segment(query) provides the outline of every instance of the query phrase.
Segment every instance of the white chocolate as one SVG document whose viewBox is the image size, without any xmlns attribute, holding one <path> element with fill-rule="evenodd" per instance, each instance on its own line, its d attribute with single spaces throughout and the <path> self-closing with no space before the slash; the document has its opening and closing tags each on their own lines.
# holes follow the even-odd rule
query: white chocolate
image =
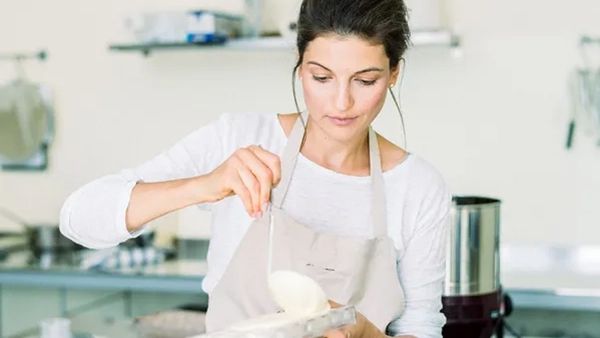
<svg viewBox="0 0 600 338">
<path fill-rule="evenodd" d="M 330 308 L 327 297 L 324 291 L 317 282 L 305 275 L 289 270 L 279 270 L 270 274 L 268 282 L 271 293 L 275 302 L 288 314 L 294 316 L 311 316 L 320 314 L 329 310 Z"/>
</svg>

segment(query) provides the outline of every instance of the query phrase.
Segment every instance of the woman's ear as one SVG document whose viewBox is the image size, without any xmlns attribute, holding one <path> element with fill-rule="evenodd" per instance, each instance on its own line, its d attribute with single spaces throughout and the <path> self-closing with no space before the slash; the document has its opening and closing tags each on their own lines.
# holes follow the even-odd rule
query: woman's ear
<svg viewBox="0 0 600 338">
<path fill-rule="evenodd" d="M 391 68 L 390 85 L 390 86 L 394 86 L 397 82 L 400 75 L 401 76 L 400 72 L 404 71 L 405 65 L 405 61 L 403 57 L 395 66 Z"/>
<path fill-rule="evenodd" d="M 400 63 L 399 63 L 392 68 L 391 69 L 391 73 L 389 87 L 393 87 L 396 84 L 401 70 Z"/>
</svg>

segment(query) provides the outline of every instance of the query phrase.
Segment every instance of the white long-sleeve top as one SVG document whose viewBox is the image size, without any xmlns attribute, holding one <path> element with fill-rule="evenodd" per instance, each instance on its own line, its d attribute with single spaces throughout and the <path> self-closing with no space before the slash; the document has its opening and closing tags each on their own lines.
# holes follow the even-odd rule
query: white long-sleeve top
<svg viewBox="0 0 600 338">
<path fill-rule="evenodd" d="M 228 158 L 236 149 L 253 144 L 280 155 L 287 140 L 276 114 L 243 113 L 239 114 L 223 114 L 220 119 L 195 131 L 164 152 L 137 167 L 96 179 L 71 194 L 61 210 L 60 225 L 61 232 L 73 241 L 91 248 L 102 248 L 114 246 L 134 236 L 126 230 L 125 217 L 132 189 L 138 181 L 155 182 L 207 174 Z M 385 187 L 388 234 L 394 242 L 397 253 L 397 267 L 399 280 L 405 292 L 405 311 L 401 317 L 390 324 L 388 330 L 395 335 L 411 334 L 420 338 L 441 337 L 441 329 L 446 320 L 441 311 L 442 284 L 445 272 L 445 250 L 451 195 L 441 175 L 431 164 L 411 153 L 402 163 L 383 173 Z M 372 221 L 370 212 L 371 194 L 371 178 L 344 175 L 322 167 L 299 154 L 299 158 L 282 208 L 298 221 L 317 230 L 337 233 L 348 236 L 372 236 Z M 247 214 L 240 199 L 234 195 L 219 202 L 198 206 L 212 211 L 211 237 L 208 255 L 208 271 L 201 287 L 209 294 L 221 277 L 252 220 Z"/>
</svg>

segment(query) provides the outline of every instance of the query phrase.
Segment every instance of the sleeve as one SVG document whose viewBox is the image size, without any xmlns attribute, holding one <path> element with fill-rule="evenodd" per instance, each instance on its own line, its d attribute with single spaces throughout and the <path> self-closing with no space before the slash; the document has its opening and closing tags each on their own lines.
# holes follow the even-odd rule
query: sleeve
<svg viewBox="0 0 600 338">
<path fill-rule="evenodd" d="M 133 234 L 129 233 L 126 227 L 125 217 L 130 198 L 131 192 L 137 182 L 154 182 L 170 180 L 205 174 L 217 167 L 224 159 L 227 152 L 223 146 L 223 138 L 227 135 L 230 125 L 231 114 L 224 114 L 220 119 L 193 132 L 164 152 L 135 168 L 126 169 L 118 173 L 99 178 L 85 185 L 74 192 L 67 198 L 61 210 L 60 219 L 60 232 L 68 238 L 84 246 L 95 249 L 111 247 L 140 234 L 143 230 Z"/>
<path fill-rule="evenodd" d="M 405 292 L 405 309 L 403 315 L 388 326 L 388 333 L 394 336 L 401 335 L 413 335 L 419 338 L 442 338 L 441 330 L 447 320 L 441 311 L 443 283 L 445 275 L 446 249 L 450 218 L 451 194 L 440 177 L 433 189 L 427 189 L 431 192 L 426 194 L 418 208 L 415 229 L 402 256 L 398 259 L 398 268 L 399 278 Z"/>
</svg>

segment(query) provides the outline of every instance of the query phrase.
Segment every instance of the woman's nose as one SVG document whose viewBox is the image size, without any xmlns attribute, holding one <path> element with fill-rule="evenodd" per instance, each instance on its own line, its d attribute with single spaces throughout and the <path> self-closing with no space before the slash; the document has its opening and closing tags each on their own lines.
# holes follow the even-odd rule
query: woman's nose
<svg viewBox="0 0 600 338">
<path fill-rule="evenodd" d="M 351 108 L 354 102 L 353 101 L 352 95 L 349 86 L 344 84 L 340 84 L 337 90 L 336 101 L 336 109 L 339 111 L 345 111 Z"/>
</svg>

